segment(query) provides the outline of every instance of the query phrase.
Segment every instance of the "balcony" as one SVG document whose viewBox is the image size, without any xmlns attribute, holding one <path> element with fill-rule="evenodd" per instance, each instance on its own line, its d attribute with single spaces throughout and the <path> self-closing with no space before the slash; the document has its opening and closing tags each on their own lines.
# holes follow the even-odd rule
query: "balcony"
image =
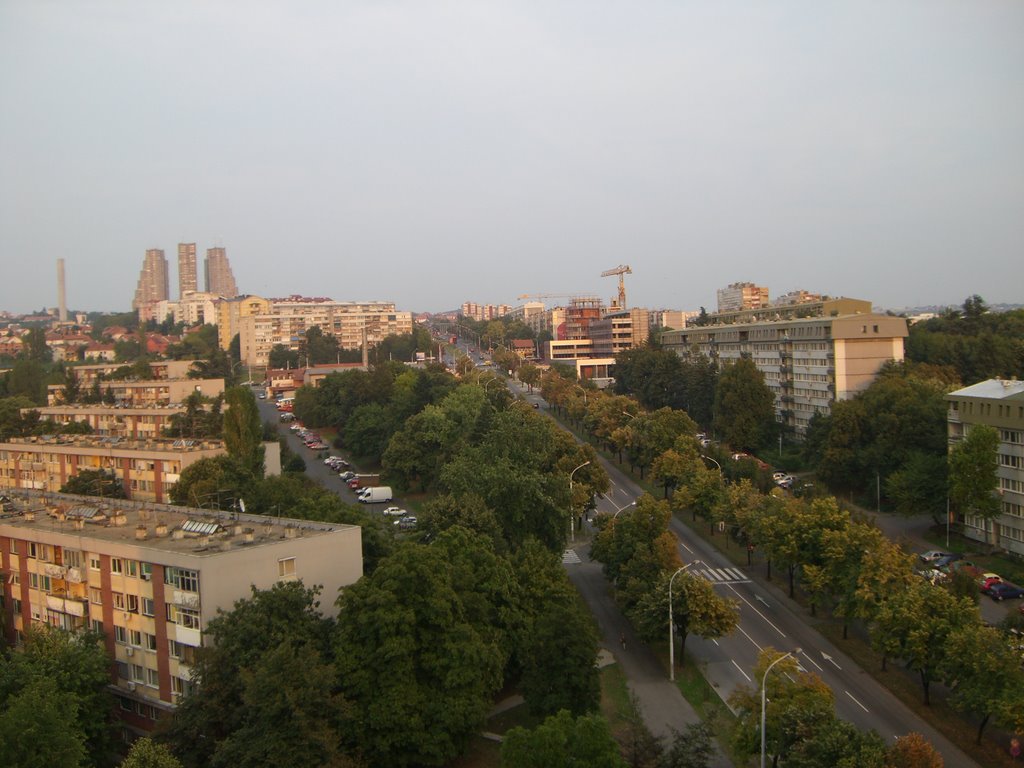
<svg viewBox="0 0 1024 768">
<path fill-rule="evenodd" d="M 172 594 L 172 601 L 174 604 L 190 608 L 198 609 L 200 606 L 199 594 L 195 593 L 178 590 L 174 590 Z"/>
<path fill-rule="evenodd" d="M 80 618 L 86 616 L 86 601 L 61 595 L 53 595 L 47 594 L 46 599 L 48 609 Z"/>
<path fill-rule="evenodd" d="M 44 573 L 49 577 L 62 580 L 66 578 L 66 569 L 62 566 L 50 563 L 46 563 L 44 566 Z"/>
</svg>

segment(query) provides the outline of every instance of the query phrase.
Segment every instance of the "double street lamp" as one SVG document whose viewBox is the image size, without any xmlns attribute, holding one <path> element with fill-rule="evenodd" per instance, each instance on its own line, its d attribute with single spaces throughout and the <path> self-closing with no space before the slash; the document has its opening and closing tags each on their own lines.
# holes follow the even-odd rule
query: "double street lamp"
<svg viewBox="0 0 1024 768">
<path fill-rule="evenodd" d="M 626 509 L 630 507 L 634 507 L 636 504 L 636 499 L 618 508 L 613 514 L 611 519 L 615 519 L 619 513 Z"/>
<path fill-rule="evenodd" d="M 669 586 L 669 643 L 670 657 L 670 681 L 674 681 L 674 628 L 673 613 L 672 586 L 674 578 L 691 566 L 701 562 L 700 560 L 694 560 L 676 570 L 670 579 Z"/>
<path fill-rule="evenodd" d="M 765 768 L 766 763 L 766 681 L 769 673 L 774 666 L 785 659 L 790 657 L 794 657 L 801 652 L 801 648 L 796 648 L 795 650 L 788 652 L 774 660 L 766 669 L 762 678 L 761 697 L 760 735 L 761 741 L 761 757 L 760 764 L 761 768 Z"/>
</svg>

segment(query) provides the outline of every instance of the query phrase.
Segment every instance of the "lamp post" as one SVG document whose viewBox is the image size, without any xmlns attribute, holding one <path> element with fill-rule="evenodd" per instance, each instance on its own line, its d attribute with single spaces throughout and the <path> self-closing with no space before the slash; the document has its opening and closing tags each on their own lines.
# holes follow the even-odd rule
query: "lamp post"
<svg viewBox="0 0 1024 768">
<path fill-rule="evenodd" d="M 628 508 L 636 505 L 636 500 L 634 500 L 617 509 L 613 514 L 612 519 L 615 519 L 619 513 Z"/>
<path fill-rule="evenodd" d="M 670 651 L 670 681 L 674 681 L 674 629 L 673 616 L 672 593 L 672 587 L 675 577 L 694 564 L 702 562 L 699 560 L 694 560 L 676 570 L 670 579 L 669 586 L 669 637 L 670 643 L 669 647 Z"/>
<path fill-rule="evenodd" d="M 570 505 L 570 519 L 571 541 L 574 542 L 574 514 L 572 493 L 573 485 L 573 481 L 572 479 L 575 472 L 591 463 L 590 461 L 586 461 L 572 470 L 569 475 Z"/>
<path fill-rule="evenodd" d="M 761 698 L 761 715 L 760 719 L 761 741 L 761 757 L 760 764 L 761 768 L 765 768 L 766 763 L 766 681 L 769 673 L 774 666 L 783 660 L 796 654 L 800 653 L 801 649 L 797 647 L 795 650 L 788 652 L 774 660 L 766 669 L 762 679 Z"/>
<path fill-rule="evenodd" d="M 701 454 L 701 458 L 714 464 L 718 470 L 721 475 L 722 473 L 722 467 L 718 461 L 708 456 Z"/>
</svg>

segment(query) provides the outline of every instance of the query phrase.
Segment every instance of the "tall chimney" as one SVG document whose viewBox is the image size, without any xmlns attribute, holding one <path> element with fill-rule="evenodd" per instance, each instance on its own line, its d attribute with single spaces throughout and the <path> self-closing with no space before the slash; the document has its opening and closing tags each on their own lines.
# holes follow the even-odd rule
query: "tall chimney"
<svg viewBox="0 0 1024 768">
<path fill-rule="evenodd" d="M 58 297 L 59 320 L 62 324 L 67 322 L 67 311 L 65 285 L 65 280 L 64 259 L 60 257 L 57 261 Z"/>
</svg>

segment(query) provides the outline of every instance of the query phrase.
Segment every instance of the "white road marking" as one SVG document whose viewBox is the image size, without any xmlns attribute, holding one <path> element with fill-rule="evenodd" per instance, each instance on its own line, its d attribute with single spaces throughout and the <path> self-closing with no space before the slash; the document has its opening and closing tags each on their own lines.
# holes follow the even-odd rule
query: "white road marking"
<svg viewBox="0 0 1024 768">
<path fill-rule="evenodd" d="M 755 599 L 759 602 L 763 604 L 766 608 L 770 607 L 769 603 L 763 598 L 759 595 L 755 594 Z"/>
<path fill-rule="evenodd" d="M 568 549 L 563 552 L 562 560 L 563 564 L 577 564 L 582 562 L 578 554 L 573 549 Z"/>
<path fill-rule="evenodd" d="M 823 659 L 831 663 L 838 669 L 841 671 L 842 668 L 837 664 L 831 656 L 823 652 L 821 652 Z"/>
<path fill-rule="evenodd" d="M 760 651 L 763 649 L 741 626 L 737 624 L 736 628 Z"/>
<path fill-rule="evenodd" d="M 815 662 L 814 659 L 809 656 L 805 651 L 801 650 L 801 654 L 816 667 L 817 667 L 819 671 L 823 671 L 823 667 L 822 667 Z"/>
<path fill-rule="evenodd" d="M 749 682 L 753 682 L 750 676 L 746 674 L 746 673 L 735 661 L 731 659 L 731 660 L 734 665 L 747 680 Z"/>
<path fill-rule="evenodd" d="M 848 697 L 864 710 L 865 712 L 869 712 L 869 710 L 854 697 L 847 691 L 844 691 Z"/>
<path fill-rule="evenodd" d="M 702 577 L 709 582 L 720 584 L 733 583 L 749 583 L 750 580 L 742 572 L 735 569 L 727 568 L 702 568 L 693 570 L 694 574 Z"/>
<path fill-rule="evenodd" d="M 692 555 L 694 553 L 682 540 L 678 540 L 679 545 L 688 553 Z"/>
<path fill-rule="evenodd" d="M 783 638 L 788 636 L 755 607 L 730 584 L 728 584 L 729 588 L 733 591 L 740 600 L 745 603 L 770 626 L 778 632 Z"/>
</svg>

